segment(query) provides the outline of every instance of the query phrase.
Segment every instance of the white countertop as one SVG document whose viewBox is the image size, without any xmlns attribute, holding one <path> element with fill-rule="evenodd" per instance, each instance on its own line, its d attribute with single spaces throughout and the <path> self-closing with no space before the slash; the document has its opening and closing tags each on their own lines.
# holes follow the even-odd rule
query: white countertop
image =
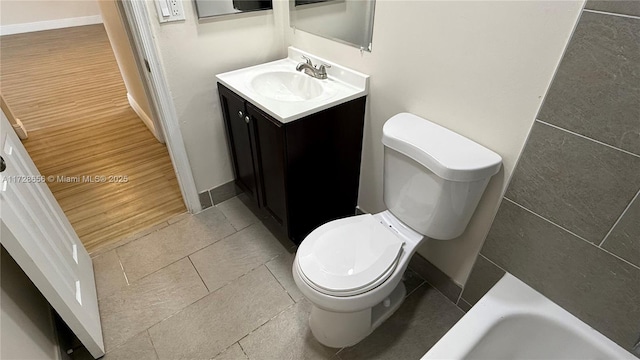
<svg viewBox="0 0 640 360">
<path fill-rule="evenodd" d="M 326 60 L 289 46 L 287 58 L 242 69 L 232 71 L 216 75 L 218 81 L 282 123 L 287 123 L 363 96 L 368 95 L 368 82 L 369 76 L 346 68 Z M 312 60 L 313 64 L 328 64 L 332 66 L 327 69 L 328 78 L 324 80 L 318 80 L 327 89 L 321 96 L 309 100 L 293 101 L 276 100 L 262 95 L 256 92 L 251 85 L 251 80 L 258 75 L 267 72 L 296 72 L 295 68 L 302 60 L 302 55 L 306 56 Z"/>
</svg>

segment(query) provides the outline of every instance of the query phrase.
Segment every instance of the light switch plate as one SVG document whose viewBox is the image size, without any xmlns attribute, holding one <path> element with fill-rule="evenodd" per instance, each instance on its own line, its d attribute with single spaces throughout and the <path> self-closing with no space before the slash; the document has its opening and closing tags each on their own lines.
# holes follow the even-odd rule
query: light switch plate
<svg viewBox="0 0 640 360">
<path fill-rule="evenodd" d="M 186 20 L 185 19 L 184 9 L 182 0 L 155 0 L 156 8 L 160 24 L 161 23 Z"/>
</svg>

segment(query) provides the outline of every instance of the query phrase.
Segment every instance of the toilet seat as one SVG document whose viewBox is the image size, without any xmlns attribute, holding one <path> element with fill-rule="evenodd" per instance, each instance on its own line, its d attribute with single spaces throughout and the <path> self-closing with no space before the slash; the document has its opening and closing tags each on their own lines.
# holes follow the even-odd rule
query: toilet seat
<svg viewBox="0 0 640 360">
<path fill-rule="evenodd" d="M 363 293 L 380 285 L 394 272 L 402 251 L 404 241 L 398 236 L 370 214 L 366 214 L 332 221 L 321 226 L 308 235 L 299 247 L 297 257 L 297 267 L 302 278 L 309 286 L 322 293 L 335 296 L 351 296 Z"/>
</svg>

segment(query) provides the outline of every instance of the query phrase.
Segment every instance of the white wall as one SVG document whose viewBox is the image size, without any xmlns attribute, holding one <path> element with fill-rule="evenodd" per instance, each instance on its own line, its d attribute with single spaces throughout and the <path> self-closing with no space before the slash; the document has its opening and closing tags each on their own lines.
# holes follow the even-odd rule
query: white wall
<svg viewBox="0 0 640 360">
<path fill-rule="evenodd" d="M 130 99 L 134 101 L 134 109 L 149 128 L 151 132 L 155 135 L 157 131 L 154 124 L 151 119 L 152 114 L 150 104 L 145 89 L 142 76 L 139 72 L 134 54 L 134 50 L 130 42 L 124 22 L 117 4 L 117 0 L 100 0 L 99 4 L 104 26 L 106 31 L 128 94 Z"/>
<path fill-rule="evenodd" d="M 493 178 L 467 230 L 460 238 L 446 242 L 430 240 L 418 251 L 461 285 L 465 282 L 494 217 L 500 197 L 508 181 L 582 7 L 583 1 L 401 1 L 377 0 L 375 10 L 373 52 L 361 54 L 359 50 L 300 31 L 286 30 L 286 43 L 370 75 L 370 93 L 368 101 L 359 198 L 359 206 L 370 213 L 383 210 L 382 192 L 383 148 L 380 141 L 382 125 L 392 115 L 405 111 L 424 117 L 455 131 L 499 153 L 504 159 L 504 169 Z"/>
<path fill-rule="evenodd" d="M 224 72 L 277 59 L 285 56 L 286 52 L 282 35 L 282 26 L 276 24 L 273 11 L 263 11 L 217 17 L 210 20 L 198 21 L 193 1 L 183 1 L 186 18 L 184 22 L 159 24 L 155 7 L 152 2 L 148 2 L 148 10 L 150 14 L 157 45 L 178 115 L 181 129 L 197 188 L 199 192 L 212 188 L 233 180 L 232 165 L 226 141 L 226 136 L 217 92 L 215 75 Z"/>
<path fill-rule="evenodd" d="M 97 0 L 2 0 L 0 3 L 0 31 L 3 35 L 23 32 L 44 30 L 70 26 L 75 26 L 100 23 L 100 12 Z"/>
<path fill-rule="evenodd" d="M 0 247 L 0 272 L 1 276 L 0 287 L 0 359 L 59 359 L 59 352 L 54 331 L 51 309 L 48 303 L 3 247 Z M 13 236 L 3 225 L 1 236 Z"/>
</svg>

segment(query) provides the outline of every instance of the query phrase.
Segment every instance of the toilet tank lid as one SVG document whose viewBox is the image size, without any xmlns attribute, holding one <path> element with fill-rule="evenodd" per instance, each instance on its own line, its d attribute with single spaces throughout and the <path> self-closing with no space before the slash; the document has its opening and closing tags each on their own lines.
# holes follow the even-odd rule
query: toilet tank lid
<svg viewBox="0 0 640 360">
<path fill-rule="evenodd" d="M 383 134 L 382 141 L 384 145 L 409 157 L 426 167 L 441 178 L 452 181 L 474 181 L 491 177 L 499 171 L 502 160 L 501 156 L 479 144 L 463 136 L 430 121 L 409 113 L 400 113 L 387 120 L 383 127 Z"/>
</svg>

